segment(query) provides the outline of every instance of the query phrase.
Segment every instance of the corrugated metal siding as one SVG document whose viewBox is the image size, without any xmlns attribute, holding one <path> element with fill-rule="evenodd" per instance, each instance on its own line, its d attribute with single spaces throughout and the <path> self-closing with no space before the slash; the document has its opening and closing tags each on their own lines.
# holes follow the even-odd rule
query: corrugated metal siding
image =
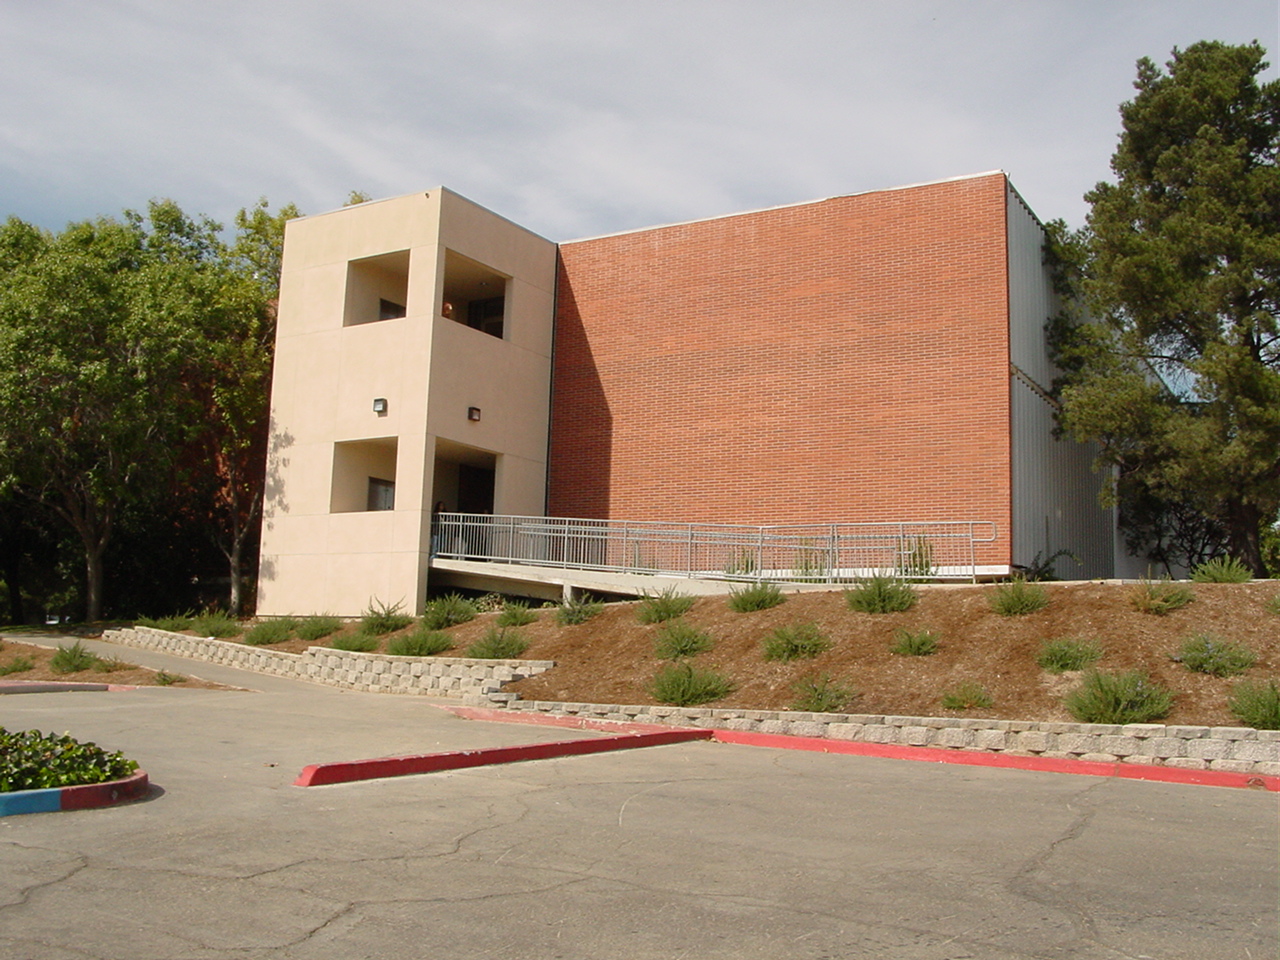
<svg viewBox="0 0 1280 960">
<path fill-rule="evenodd" d="M 1058 308 L 1042 258 L 1043 230 L 1011 186 L 1007 201 L 1010 344 L 1010 361 L 1035 387 L 1011 373 L 1012 488 L 1013 492 L 1012 540 L 1014 564 L 1028 565 L 1039 552 L 1043 557 L 1061 549 L 1069 550 L 1082 560 L 1080 568 L 1066 559 L 1057 562 L 1058 575 L 1072 579 L 1113 576 L 1113 514 L 1099 506 L 1100 476 L 1092 471 L 1092 447 L 1053 437 L 1053 408 L 1041 392 L 1049 388 L 1056 373 L 1049 357 L 1044 325 Z"/>
</svg>

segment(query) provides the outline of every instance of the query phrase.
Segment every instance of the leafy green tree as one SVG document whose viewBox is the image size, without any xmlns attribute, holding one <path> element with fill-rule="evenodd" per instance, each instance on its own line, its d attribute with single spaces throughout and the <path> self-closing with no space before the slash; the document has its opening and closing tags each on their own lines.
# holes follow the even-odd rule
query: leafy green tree
<svg viewBox="0 0 1280 960">
<path fill-rule="evenodd" d="M 1071 235 L 1060 222 L 1052 226 L 1049 253 L 1063 283 L 1081 291 L 1086 316 L 1058 322 L 1055 333 L 1065 377 L 1059 382 L 1062 426 L 1078 439 L 1100 442 L 1102 464 L 1115 467 L 1122 483 L 1136 484 L 1143 495 L 1193 510 L 1225 532 L 1229 551 L 1260 576 L 1266 575 L 1259 540 L 1280 509 L 1280 215 L 1280 81 L 1259 82 L 1266 52 L 1259 46 L 1201 42 L 1174 53 L 1165 72 L 1145 58 L 1138 63 L 1137 95 L 1121 107 L 1123 131 L 1111 164 L 1116 183 L 1100 183 L 1085 197 L 1092 206 L 1084 230 Z"/>
</svg>

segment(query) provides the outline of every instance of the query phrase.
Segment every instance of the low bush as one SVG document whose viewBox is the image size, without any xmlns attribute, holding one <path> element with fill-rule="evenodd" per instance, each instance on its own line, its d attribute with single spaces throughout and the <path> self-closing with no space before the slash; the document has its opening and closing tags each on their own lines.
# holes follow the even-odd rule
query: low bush
<svg viewBox="0 0 1280 960">
<path fill-rule="evenodd" d="M 114 655 L 106 658 L 96 658 L 92 668 L 95 672 L 106 673 L 112 673 L 126 670 L 135 669 L 136 665 L 123 660 L 119 657 Z"/>
<path fill-rule="evenodd" d="M 28 656 L 20 655 L 15 657 L 6 664 L 0 664 L 0 676 L 3 676 L 25 672 L 34 669 L 35 665 L 34 660 Z"/>
<path fill-rule="evenodd" d="M 10 732 L 0 726 L 0 793 L 99 783 L 122 779 L 132 774 L 139 767 L 135 761 L 127 759 L 119 752 L 107 752 L 92 742 L 82 743 L 67 735 L 43 734 L 36 730 Z"/>
<path fill-rule="evenodd" d="M 849 708 L 858 698 L 860 694 L 853 688 L 834 681 L 829 674 L 824 673 L 817 676 L 804 678 L 791 685 L 796 697 L 790 709 L 807 712 L 826 713 L 839 713 Z"/>
<path fill-rule="evenodd" d="M 521 626 L 537 622 L 538 614 L 530 609 L 528 603 L 516 599 L 505 603 L 500 614 L 496 619 L 497 626 Z"/>
<path fill-rule="evenodd" d="M 586 622 L 598 615 L 604 610 L 604 604 L 584 598 L 579 598 L 562 603 L 556 607 L 556 618 L 558 623 L 563 626 L 578 625 Z"/>
<path fill-rule="evenodd" d="M 154 678 L 157 685 L 166 686 L 185 682 L 188 678 L 182 675 L 176 674 L 171 674 L 163 670 L 155 674 Z"/>
<path fill-rule="evenodd" d="M 1195 599 L 1193 590 L 1188 586 L 1167 581 L 1149 581 L 1143 580 L 1129 594 L 1130 602 L 1134 609 L 1143 613 L 1160 616 L 1166 615 L 1191 603 Z"/>
<path fill-rule="evenodd" d="M 1082 670 L 1099 660 L 1104 653 L 1098 642 L 1071 638 L 1060 638 L 1044 642 L 1036 658 L 1037 664 L 1044 670 L 1052 674 Z"/>
<path fill-rule="evenodd" d="M 1248 647 L 1226 641 L 1207 633 L 1200 633 L 1187 638 L 1175 659 L 1194 672 L 1203 673 L 1219 677 L 1226 677 L 1246 672 L 1256 661 L 1256 654 Z"/>
<path fill-rule="evenodd" d="M 191 610 L 185 613 L 163 618 L 139 618 L 135 621 L 135 625 L 171 632 L 180 632 L 191 628 L 194 614 Z"/>
<path fill-rule="evenodd" d="M 242 639 L 244 643 L 251 645 L 263 645 L 281 642 L 290 639 L 299 624 L 294 618 L 285 618 L 264 620 L 256 624 L 245 633 Z"/>
<path fill-rule="evenodd" d="M 205 614 L 195 617 L 191 622 L 190 628 L 200 636 L 222 639 L 230 638 L 239 636 L 243 629 L 239 623 L 225 613 L 220 611 Z"/>
<path fill-rule="evenodd" d="M 1172 708 L 1174 697 L 1168 689 L 1152 680 L 1144 672 L 1105 673 L 1094 670 L 1086 673 L 1081 684 L 1063 698 L 1064 706 L 1077 721 L 1088 723 L 1121 724 L 1150 722 L 1164 718 Z"/>
<path fill-rule="evenodd" d="M 909 631 L 900 629 L 895 631 L 894 640 L 890 648 L 892 653 L 903 656 L 926 656 L 934 654 L 938 648 L 937 636 L 931 630 Z"/>
<path fill-rule="evenodd" d="M 365 632 L 362 628 L 354 632 L 336 635 L 331 641 L 331 645 L 334 649 L 351 652 L 373 652 L 378 648 L 380 640 L 378 635 Z"/>
<path fill-rule="evenodd" d="M 711 649 L 714 645 L 714 640 L 706 631 L 700 630 L 682 621 L 678 620 L 663 624 L 655 639 L 655 655 L 661 659 L 674 660 L 693 656 Z"/>
<path fill-rule="evenodd" d="M 1280 689 L 1275 680 L 1270 680 L 1265 683 L 1250 681 L 1244 681 L 1236 685 L 1228 704 L 1232 714 L 1245 724 L 1256 729 L 1280 730 Z"/>
<path fill-rule="evenodd" d="M 1252 571 L 1237 558 L 1228 556 L 1218 556 L 1205 561 L 1192 568 L 1191 579 L 1196 582 L 1215 583 L 1244 583 L 1252 580 Z"/>
<path fill-rule="evenodd" d="M 414 618 L 403 611 L 403 604 L 399 602 L 389 604 L 373 598 L 361 617 L 360 633 L 377 637 L 406 628 L 414 622 Z"/>
<path fill-rule="evenodd" d="M 528 647 L 528 642 L 517 629 L 490 627 L 480 639 L 472 643 L 466 650 L 466 657 L 480 659 L 515 659 L 520 657 Z"/>
<path fill-rule="evenodd" d="M 788 661 L 805 658 L 815 658 L 830 648 L 833 642 L 818 630 L 817 626 L 811 623 L 785 625 L 778 628 L 763 640 L 764 659 L 771 661 Z"/>
<path fill-rule="evenodd" d="M 299 639 L 309 642 L 314 642 L 329 636 L 342 628 L 342 621 L 336 617 L 325 615 L 302 618 L 295 628 L 296 635 Z"/>
<path fill-rule="evenodd" d="M 1277 593 L 1270 598 L 1265 605 L 1268 612 L 1274 615 L 1280 615 L 1280 593 Z"/>
<path fill-rule="evenodd" d="M 678 706 L 691 706 L 721 699 L 733 692 L 734 686 L 731 680 L 712 670 L 696 668 L 687 663 L 675 663 L 662 668 L 656 673 L 651 683 L 650 690 L 654 698 L 660 702 Z"/>
<path fill-rule="evenodd" d="M 637 608 L 637 617 L 642 624 L 660 623 L 680 617 L 690 609 L 694 602 L 695 597 L 681 594 L 672 587 L 658 593 L 646 595 Z"/>
<path fill-rule="evenodd" d="M 844 592 L 847 604 L 854 611 L 872 614 L 884 614 L 896 612 L 904 612 L 912 608 L 917 601 L 917 593 L 910 585 L 894 577 L 878 575 L 861 581 L 856 585 Z"/>
<path fill-rule="evenodd" d="M 473 605 L 478 613 L 488 613 L 501 611 L 505 606 L 508 600 L 502 594 L 496 593 L 488 593 L 470 601 Z"/>
<path fill-rule="evenodd" d="M 470 601 L 455 592 L 448 595 L 431 600 L 426 604 L 421 621 L 422 626 L 430 630 L 439 630 L 470 621 L 477 616 L 476 606 Z"/>
<path fill-rule="evenodd" d="M 51 671 L 60 674 L 68 674 L 91 669 L 97 661 L 96 656 L 83 647 L 81 641 L 76 641 L 70 646 L 59 645 L 49 664 Z"/>
<path fill-rule="evenodd" d="M 772 608 L 786 601 L 778 585 L 771 583 L 758 583 L 731 589 L 727 602 L 731 610 L 741 613 L 752 612 Z"/>
<path fill-rule="evenodd" d="M 941 704 L 945 709 L 954 710 L 965 710 L 975 708 L 986 708 L 992 706 L 993 701 L 987 690 L 980 684 L 975 681 L 964 681 L 941 696 Z"/>
<path fill-rule="evenodd" d="M 453 638 L 444 632 L 428 630 L 424 626 L 409 634 L 391 638 L 387 646 L 387 653 L 398 656 L 413 656 L 417 657 L 432 656 L 451 649 L 454 645 Z"/>
<path fill-rule="evenodd" d="M 1031 614 L 1044 608 L 1049 604 L 1049 596 L 1045 588 L 1037 583 L 1031 583 L 1019 577 L 1008 582 L 1000 584 L 990 593 L 988 598 L 992 610 L 1002 616 L 1019 616 Z"/>
</svg>

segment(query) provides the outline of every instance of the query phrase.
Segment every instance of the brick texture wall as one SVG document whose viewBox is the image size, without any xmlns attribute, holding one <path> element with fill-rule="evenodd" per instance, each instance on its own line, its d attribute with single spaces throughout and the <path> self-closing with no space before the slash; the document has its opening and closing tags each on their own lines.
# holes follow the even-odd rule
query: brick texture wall
<svg viewBox="0 0 1280 960">
<path fill-rule="evenodd" d="M 560 247 L 549 504 L 551 515 L 740 523 L 972 519 L 996 522 L 1002 541 L 982 562 L 1006 562 L 1010 514 L 1010 469 L 1005 177 L 995 174 L 568 243 Z"/>
</svg>

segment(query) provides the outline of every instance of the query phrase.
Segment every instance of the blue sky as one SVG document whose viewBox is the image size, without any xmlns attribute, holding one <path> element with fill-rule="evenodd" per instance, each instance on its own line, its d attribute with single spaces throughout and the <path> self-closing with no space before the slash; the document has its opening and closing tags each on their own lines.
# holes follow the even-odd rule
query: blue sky
<svg viewBox="0 0 1280 960">
<path fill-rule="evenodd" d="M 1172 48 L 1204 39 L 1260 43 L 1278 60 L 1277 0 L 493 0 L 394 2 L 192 0 L 0 0 L 0 210 L 57 230 L 69 221 L 143 207 L 150 197 L 171 197 L 186 209 L 225 220 L 260 196 L 314 213 L 338 207 L 353 188 L 381 198 L 444 185 L 552 239 L 559 240 L 1004 168 L 1040 217 L 1083 222 L 1083 193 L 1107 174 L 1122 101 L 1130 97 L 1138 57 L 1167 61 Z"/>
</svg>

